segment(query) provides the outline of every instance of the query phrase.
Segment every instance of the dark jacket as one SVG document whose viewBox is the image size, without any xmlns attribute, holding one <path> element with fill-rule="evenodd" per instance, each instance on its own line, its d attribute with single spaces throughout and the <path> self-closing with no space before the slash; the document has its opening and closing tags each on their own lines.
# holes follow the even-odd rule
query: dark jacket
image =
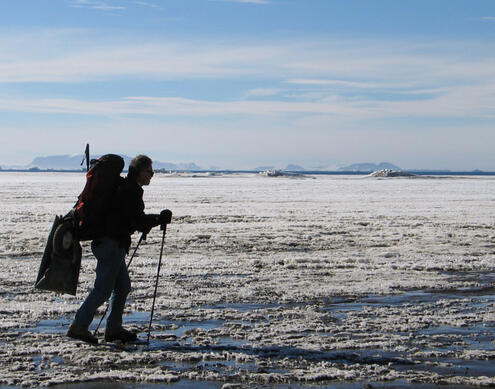
<svg viewBox="0 0 495 389">
<path fill-rule="evenodd" d="M 131 244 L 131 236 L 136 230 L 147 233 L 153 227 L 159 225 L 158 219 L 159 215 L 153 214 L 144 214 L 145 206 L 143 200 L 143 190 L 134 179 L 125 178 L 117 190 L 108 213 L 106 224 L 105 235 L 110 238 L 117 240 L 122 248 L 123 247 L 128 251 Z"/>
</svg>

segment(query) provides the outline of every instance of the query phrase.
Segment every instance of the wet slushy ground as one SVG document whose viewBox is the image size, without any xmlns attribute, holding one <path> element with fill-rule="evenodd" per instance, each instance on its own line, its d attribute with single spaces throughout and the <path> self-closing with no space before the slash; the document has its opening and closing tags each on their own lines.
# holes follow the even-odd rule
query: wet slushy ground
<svg viewBox="0 0 495 389">
<path fill-rule="evenodd" d="M 105 344 L 94 346 L 65 338 L 65 333 L 77 309 L 93 284 L 95 262 L 86 242 L 77 296 L 61 295 L 32 289 L 53 217 L 69 210 L 84 181 L 84 175 L 65 173 L 1 174 L 1 200 L 5 210 L 1 216 L 0 335 L 0 387 L 113 388 L 223 388 L 262 387 L 287 388 L 431 388 L 436 387 L 463 388 L 495 386 L 495 278 L 494 179 L 489 177 L 388 179 L 324 176 L 298 178 L 237 175 L 194 177 L 187 175 L 156 175 L 151 186 L 144 191 L 148 212 L 158 212 L 164 207 L 174 210 L 174 222 L 168 228 L 150 344 Z M 142 343 L 146 340 L 162 233 L 157 228 L 140 247 L 130 269 L 133 285 L 124 320 L 126 327 L 138 331 Z"/>
</svg>

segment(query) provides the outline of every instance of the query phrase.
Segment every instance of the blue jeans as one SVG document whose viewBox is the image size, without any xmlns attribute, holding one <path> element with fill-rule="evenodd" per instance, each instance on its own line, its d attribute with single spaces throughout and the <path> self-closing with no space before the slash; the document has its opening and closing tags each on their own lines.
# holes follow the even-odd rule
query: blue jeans
<svg viewBox="0 0 495 389">
<path fill-rule="evenodd" d="M 96 276 L 94 287 L 85 300 L 77 312 L 73 324 L 78 327 L 87 329 L 92 322 L 98 308 L 111 296 L 110 311 L 107 321 L 106 330 L 116 330 L 122 328 L 122 317 L 126 300 L 131 288 L 131 283 L 125 262 L 126 250 L 119 246 L 118 242 L 109 238 L 103 238 L 97 244 L 93 240 L 91 247 L 93 253 L 97 259 Z"/>
</svg>

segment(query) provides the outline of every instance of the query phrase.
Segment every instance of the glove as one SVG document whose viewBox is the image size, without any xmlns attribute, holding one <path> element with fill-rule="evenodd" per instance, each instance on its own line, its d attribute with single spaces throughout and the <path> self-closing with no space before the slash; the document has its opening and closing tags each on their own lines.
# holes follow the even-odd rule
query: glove
<svg viewBox="0 0 495 389">
<path fill-rule="evenodd" d="M 159 223 L 162 227 L 166 225 L 167 224 L 171 223 L 172 216 L 172 212 L 170 210 L 166 209 L 164 210 L 162 210 L 158 218 Z"/>
</svg>

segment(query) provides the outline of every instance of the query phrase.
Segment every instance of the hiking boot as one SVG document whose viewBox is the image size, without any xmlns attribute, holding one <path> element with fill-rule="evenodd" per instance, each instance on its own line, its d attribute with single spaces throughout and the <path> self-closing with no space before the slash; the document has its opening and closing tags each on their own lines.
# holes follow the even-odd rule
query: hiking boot
<svg viewBox="0 0 495 389">
<path fill-rule="evenodd" d="M 136 341 L 138 336 L 134 333 L 123 328 L 120 328 L 116 330 L 107 330 L 106 329 L 104 338 L 106 342 L 112 342 L 116 340 L 119 340 L 123 342 L 123 343 L 128 342 Z"/>
<path fill-rule="evenodd" d="M 86 329 L 72 325 L 71 325 L 68 330 L 66 335 L 71 338 L 81 340 L 88 343 L 93 344 L 98 344 L 98 339 L 94 336 Z"/>
</svg>

